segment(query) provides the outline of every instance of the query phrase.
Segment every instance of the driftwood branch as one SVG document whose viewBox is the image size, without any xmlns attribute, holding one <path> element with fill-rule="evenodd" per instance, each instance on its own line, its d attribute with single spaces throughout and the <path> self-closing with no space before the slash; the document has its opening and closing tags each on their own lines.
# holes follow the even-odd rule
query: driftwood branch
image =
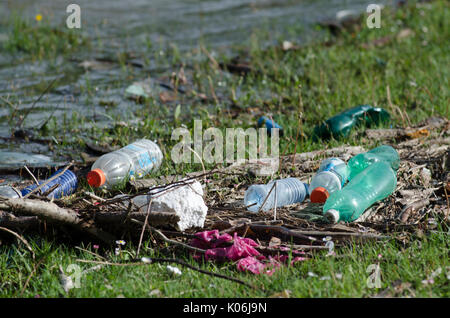
<svg viewBox="0 0 450 318">
<path fill-rule="evenodd" d="M 19 198 L 21 199 L 0 197 L 0 210 L 15 212 L 16 214 L 23 215 L 31 215 L 36 216 L 40 219 L 54 222 L 58 222 L 70 225 L 80 230 L 87 232 L 108 244 L 112 244 L 115 240 L 113 236 L 99 229 L 92 225 L 89 225 L 80 218 L 75 211 L 68 209 L 62 208 L 51 202 L 46 202 L 38 200 Z"/>
<path fill-rule="evenodd" d="M 126 210 L 110 212 L 97 212 L 95 215 L 95 222 L 102 223 L 117 223 L 126 221 L 128 219 L 135 219 L 140 221 L 144 221 L 146 217 L 147 213 L 145 212 L 132 212 L 128 214 Z M 174 225 L 181 220 L 179 216 L 172 212 L 158 212 L 154 211 L 148 214 L 148 223 L 153 226 L 168 225 Z"/>
</svg>

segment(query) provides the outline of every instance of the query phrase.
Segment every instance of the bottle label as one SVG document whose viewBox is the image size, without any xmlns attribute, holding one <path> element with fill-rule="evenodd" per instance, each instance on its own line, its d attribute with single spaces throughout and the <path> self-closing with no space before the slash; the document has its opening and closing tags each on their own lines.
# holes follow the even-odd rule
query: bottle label
<svg viewBox="0 0 450 318">
<path fill-rule="evenodd" d="M 321 171 L 328 171 L 334 174 L 339 178 L 341 184 L 341 188 L 344 185 L 345 181 L 343 177 L 335 170 L 335 167 L 338 166 L 334 163 L 332 162 L 328 164 L 327 164 L 323 170 Z"/>
<path fill-rule="evenodd" d="M 145 173 L 149 172 L 157 162 L 156 156 L 151 157 L 147 149 L 131 144 L 126 146 L 121 150 L 128 154 L 133 158 L 133 161 L 137 160 L 138 166 L 139 164 L 139 169 L 131 169 L 129 173 L 131 179 L 143 177 Z"/>
</svg>

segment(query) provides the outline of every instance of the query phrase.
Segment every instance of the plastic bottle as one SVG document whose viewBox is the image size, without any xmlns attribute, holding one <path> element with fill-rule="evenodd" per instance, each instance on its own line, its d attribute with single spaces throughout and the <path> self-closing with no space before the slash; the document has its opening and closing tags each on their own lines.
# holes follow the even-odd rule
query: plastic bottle
<svg viewBox="0 0 450 318">
<path fill-rule="evenodd" d="M 0 186 L 0 196 L 2 196 L 10 198 L 20 198 L 22 197 L 21 192 L 13 187 L 9 186 Z"/>
<path fill-rule="evenodd" d="M 336 115 L 330 118 L 321 124 L 315 127 L 313 134 L 314 139 L 324 139 L 344 137 L 348 135 L 353 127 L 362 124 L 366 126 L 370 126 L 374 124 L 378 125 L 382 122 L 389 122 L 390 116 L 388 112 L 382 108 L 376 108 L 369 105 L 360 105 L 347 110 Z"/>
<path fill-rule="evenodd" d="M 70 170 L 66 170 L 62 175 L 51 181 L 41 188 L 38 192 L 43 194 L 52 188 L 56 185 L 58 186 L 46 196 L 49 198 L 60 198 L 64 196 L 68 196 L 76 191 L 78 183 L 76 175 Z M 38 186 L 35 184 L 27 187 L 21 190 L 22 197 L 30 192 Z M 58 174 L 63 170 L 57 170 L 49 179 Z M 44 181 L 40 181 L 39 184 L 46 182 Z"/>
<path fill-rule="evenodd" d="M 109 188 L 121 182 L 128 176 L 132 179 L 137 178 L 141 178 L 150 172 L 159 168 L 162 162 L 163 156 L 161 151 L 157 144 L 147 139 L 141 139 L 120 149 L 104 155 L 99 158 L 93 165 L 87 176 L 87 180 L 90 185 L 94 187 L 105 187 Z"/>
<path fill-rule="evenodd" d="M 390 146 L 386 145 L 382 145 L 373 149 L 368 152 L 359 154 L 351 158 L 348 163 L 349 173 L 349 180 L 353 179 L 357 175 L 370 165 L 376 162 L 383 161 L 387 162 L 391 167 L 394 171 L 398 171 L 400 160 L 398 153 L 395 149 Z"/>
<path fill-rule="evenodd" d="M 371 165 L 362 172 L 355 176 L 342 190 L 332 193 L 326 202 L 323 208 L 324 215 L 330 222 L 335 223 L 341 221 L 350 222 L 355 220 L 368 208 L 374 203 L 385 198 L 395 190 L 397 183 L 396 173 L 387 162 L 381 161 Z"/>
<path fill-rule="evenodd" d="M 275 188 L 274 188 L 266 201 L 267 196 L 275 182 L 277 182 L 276 188 L 277 202 L 277 207 L 285 206 L 290 204 L 302 202 L 308 194 L 308 185 L 295 178 L 287 178 L 284 179 L 273 181 L 267 184 L 259 184 L 250 186 L 245 193 L 244 200 L 245 205 L 250 212 L 257 212 L 263 203 L 264 203 L 262 210 L 267 211 L 275 207 Z"/>
<path fill-rule="evenodd" d="M 258 122 L 258 126 L 260 127 L 264 125 L 266 126 L 268 134 L 271 135 L 271 130 L 272 128 L 277 129 L 279 129 L 279 135 L 282 136 L 283 134 L 283 129 L 281 126 L 271 119 L 268 118 L 264 116 L 263 116 L 259 118 Z"/>
<path fill-rule="evenodd" d="M 316 203 L 323 203 L 327 200 L 331 193 L 341 189 L 344 185 L 347 180 L 348 176 L 348 170 L 347 166 L 345 162 L 338 158 L 328 158 L 322 162 L 317 173 L 312 179 L 309 188 L 310 194 L 310 198 L 311 202 Z"/>
</svg>

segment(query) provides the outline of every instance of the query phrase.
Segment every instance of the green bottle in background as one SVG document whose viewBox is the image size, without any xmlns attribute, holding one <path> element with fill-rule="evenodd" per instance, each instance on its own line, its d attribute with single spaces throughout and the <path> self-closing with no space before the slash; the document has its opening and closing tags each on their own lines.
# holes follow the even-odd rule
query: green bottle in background
<svg viewBox="0 0 450 318">
<path fill-rule="evenodd" d="M 369 105 L 361 105 L 356 107 L 349 109 L 334 116 L 314 128 L 313 137 L 315 139 L 328 139 L 332 137 L 336 138 L 348 136 L 352 128 L 359 125 L 364 125 L 368 127 L 374 124 L 378 125 L 383 122 L 388 122 L 390 118 L 389 112 L 381 108 L 376 108 Z"/>
<path fill-rule="evenodd" d="M 348 162 L 349 175 L 348 180 L 352 179 L 370 165 L 376 162 L 383 161 L 387 162 L 391 167 L 394 171 L 398 171 L 400 160 L 398 153 L 395 149 L 390 146 L 386 145 L 382 145 L 371 150 L 365 153 L 359 154 L 351 158 Z"/>
<path fill-rule="evenodd" d="M 397 182 L 396 172 L 391 168 L 390 164 L 384 161 L 380 161 L 372 164 L 363 171 L 355 176 L 345 187 L 338 191 L 333 192 L 328 199 L 323 207 L 323 214 L 330 222 L 335 223 L 340 221 L 351 222 L 355 220 L 368 208 L 374 203 L 383 199 L 390 195 L 396 189 Z"/>
</svg>

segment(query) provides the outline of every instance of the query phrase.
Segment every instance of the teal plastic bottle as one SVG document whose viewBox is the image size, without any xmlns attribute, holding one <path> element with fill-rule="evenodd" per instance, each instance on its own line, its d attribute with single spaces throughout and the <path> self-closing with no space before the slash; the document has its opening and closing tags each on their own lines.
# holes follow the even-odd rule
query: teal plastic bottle
<svg viewBox="0 0 450 318">
<path fill-rule="evenodd" d="M 330 222 L 335 223 L 340 221 L 351 222 L 355 220 L 368 208 L 374 203 L 383 199 L 390 195 L 395 190 L 397 183 L 396 173 L 387 162 L 381 161 L 372 164 L 363 171 L 357 175 L 342 189 L 332 193 L 326 202 L 323 208 L 323 214 Z"/>
<path fill-rule="evenodd" d="M 388 122 L 390 118 L 389 114 L 385 109 L 372 107 L 371 105 L 361 105 L 349 109 L 334 116 L 325 121 L 321 125 L 317 125 L 314 129 L 313 136 L 314 140 L 323 139 L 336 138 L 348 136 L 352 128 L 359 125 L 364 125 L 368 127 L 374 124 L 378 125 L 382 122 Z"/>
<path fill-rule="evenodd" d="M 400 160 L 398 153 L 395 149 L 390 146 L 386 145 L 382 145 L 371 150 L 365 153 L 359 154 L 351 158 L 348 162 L 349 175 L 348 180 L 352 180 L 354 177 L 360 173 L 370 165 L 376 162 L 384 161 L 388 163 L 394 171 L 398 171 Z"/>
</svg>

